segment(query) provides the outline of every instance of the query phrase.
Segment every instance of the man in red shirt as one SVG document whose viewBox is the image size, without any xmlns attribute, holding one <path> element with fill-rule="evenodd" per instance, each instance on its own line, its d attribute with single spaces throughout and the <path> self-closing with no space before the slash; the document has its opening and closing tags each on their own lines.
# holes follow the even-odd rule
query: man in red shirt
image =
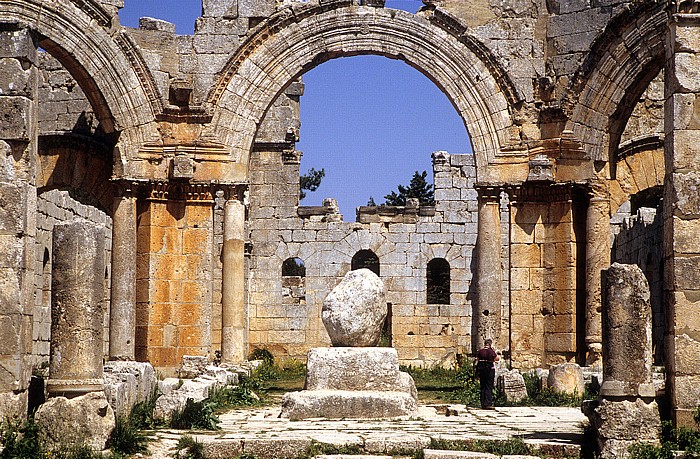
<svg viewBox="0 0 700 459">
<path fill-rule="evenodd" d="M 495 374 L 495 369 L 494 362 L 498 361 L 500 358 L 492 348 L 492 340 L 487 338 L 484 342 L 484 347 L 477 352 L 476 357 L 476 370 L 480 383 L 480 400 L 482 409 L 494 409 L 493 395 Z"/>
</svg>

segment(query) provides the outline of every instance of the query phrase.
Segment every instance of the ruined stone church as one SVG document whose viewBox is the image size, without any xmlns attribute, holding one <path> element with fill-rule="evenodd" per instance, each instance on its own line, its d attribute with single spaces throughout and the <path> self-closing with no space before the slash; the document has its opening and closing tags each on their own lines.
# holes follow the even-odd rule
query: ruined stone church
<svg viewBox="0 0 700 459">
<path fill-rule="evenodd" d="M 323 299 L 349 270 L 367 266 L 385 280 L 389 310 L 384 336 L 407 365 L 449 364 L 490 336 L 514 368 L 532 368 L 567 362 L 594 365 L 601 359 L 601 274 L 614 261 L 640 265 L 652 290 L 654 359 L 667 373 L 666 390 L 676 423 L 692 423 L 692 411 L 700 401 L 700 6 L 698 0 L 426 0 L 417 15 L 384 7 L 384 0 L 205 0 L 193 35 L 177 35 L 173 24 L 143 17 L 137 30 L 120 26 L 118 14 L 124 0 L 0 0 L 0 416 L 25 413 L 31 372 L 48 365 L 55 291 L 55 226 L 75 220 L 88 221 L 101 231 L 99 277 L 103 285 L 100 317 L 104 360 L 147 360 L 165 375 L 174 372 L 184 355 L 219 356 L 225 362 L 243 361 L 252 349 L 267 349 L 279 358 L 304 359 L 309 348 L 330 343 L 320 315 Z M 446 94 L 466 126 L 474 155 L 433 152 L 434 205 L 360 207 L 355 215 L 341 215 L 333 199 L 314 207 L 299 205 L 299 109 L 304 73 L 331 59 L 368 54 L 401 60 L 423 73 Z"/>
</svg>

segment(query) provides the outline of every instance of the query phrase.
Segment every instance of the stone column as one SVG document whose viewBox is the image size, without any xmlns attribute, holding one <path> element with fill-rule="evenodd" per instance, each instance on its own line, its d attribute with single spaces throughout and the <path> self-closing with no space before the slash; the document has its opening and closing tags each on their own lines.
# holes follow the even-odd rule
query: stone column
<svg viewBox="0 0 700 459">
<path fill-rule="evenodd" d="M 97 450 L 103 450 L 115 425 L 115 415 L 105 396 L 103 381 L 103 318 L 104 282 L 103 275 L 105 267 L 104 253 L 105 227 L 83 220 L 76 220 L 55 225 L 53 233 L 52 300 L 51 354 L 47 388 L 50 398 L 38 408 L 35 414 L 35 421 L 39 430 L 39 440 L 44 448 L 51 450 L 63 447 L 87 446 Z"/>
<path fill-rule="evenodd" d="M 0 419 L 25 417 L 27 412 L 27 390 L 31 376 L 32 354 L 32 340 L 36 230 L 37 194 L 35 185 L 37 157 L 37 92 L 38 88 L 37 51 L 36 44 L 29 30 L 20 27 L 14 28 L 8 25 L 0 31 L 0 133 L 0 266 L 0 370 Z"/>
<path fill-rule="evenodd" d="M 610 205 L 606 187 L 593 187 L 590 194 L 586 217 L 586 280 L 585 341 L 587 348 L 587 364 L 594 366 L 601 364 L 602 337 L 601 332 L 601 272 L 610 265 Z"/>
<path fill-rule="evenodd" d="M 128 186 L 118 185 L 115 192 L 113 217 L 112 240 L 110 320 L 109 331 L 109 360 L 135 360 L 135 337 L 136 323 L 135 319 L 136 297 L 136 245 L 137 241 L 136 210 L 136 198 L 133 194 L 133 190 Z"/>
<path fill-rule="evenodd" d="M 80 395 L 103 389 L 102 375 L 103 347 L 103 316 L 104 281 L 103 276 L 105 267 L 104 252 L 104 227 L 85 221 L 72 221 L 55 225 L 53 232 L 53 253 L 51 307 L 52 311 L 51 344 L 48 390 L 50 396 Z"/>
<path fill-rule="evenodd" d="M 482 344 L 487 337 L 494 340 L 494 348 L 500 348 L 497 343 L 500 337 L 500 332 L 502 285 L 502 275 L 500 249 L 501 230 L 500 225 L 500 189 L 481 187 L 477 190 L 479 194 L 477 247 L 476 291 L 476 306 L 473 318 L 476 322 L 476 340 L 473 344 L 475 352 Z"/>
<path fill-rule="evenodd" d="M 245 206 L 241 200 L 235 199 L 229 199 L 225 206 L 224 215 L 224 234 L 222 266 L 222 361 L 229 363 L 238 363 L 246 360 L 248 347 L 247 319 L 245 309 L 244 287 L 245 283 L 244 239 L 245 235 Z"/>
<path fill-rule="evenodd" d="M 652 358 L 651 311 L 649 287 L 646 279 L 639 266 L 614 263 L 607 271 L 602 327 L 603 349 L 603 381 L 599 400 L 584 405 L 584 410 L 596 432 L 598 451 L 601 459 L 626 457 L 629 446 L 639 442 L 658 443 L 658 434 L 661 424 L 652 378 Z"/>
<path fill-rule="evenodd" d="M 666 391 L 670 394 L 673 418 L 677 426 L 695 426 L 692 415 L 700 396 L 700 323 L 697 318 L 700 304 L 700 204 L 697 191 L 700 187 L 700 124 L 697 117 L 700 109 L 700 14 L 693 12 L 693 2 L 676 2 L 672 7 L 667 39 L 665 79 L 666 96 L 665 109 L 665 158 L 666 168 L 664 206 L 664 265 L 667 315 L 666 366 L 668 373 Z"/>
</svg>

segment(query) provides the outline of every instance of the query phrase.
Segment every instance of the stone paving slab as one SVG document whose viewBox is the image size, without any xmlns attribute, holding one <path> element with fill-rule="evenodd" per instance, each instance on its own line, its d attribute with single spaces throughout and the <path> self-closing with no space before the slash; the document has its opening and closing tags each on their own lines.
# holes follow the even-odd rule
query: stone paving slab
<svg viewBox="0 0 700 459">
<path fill-rule="evenodd" d="M 494 410 L 484 410 L 457 405 L 421 406 L 416 416 L 389 420 L 311 419 L 295 421 L 279 417 L 280 406 L 230 411 L 220 416 L 220 431 L 189 433 L 204 444 L 207 457 L 221 459 L 243 453 L 255 454 L 259 458 L 293 458 L 314 443 L 332 444 L 338 447 L 349 446 L 361 450 L 364 454 L 379 455 L 408 453 L 429 448 L 433 440 L 443 440 L 466 444 L 477 439 L 504 440 L 517 436 L 553 455 L 577 455 L 583 440 L 583 429 L 589 423 L 579 408 L 557 407 L 498 407 Z M 173 438 L 186 432 L 171 431 L 156 432 L 160 440 L 170 441 L 170 452 L 174 453 Z M 160 455 L 153 454 L 154 458 L 168 458 L 167 447 Z"/>
</svg>

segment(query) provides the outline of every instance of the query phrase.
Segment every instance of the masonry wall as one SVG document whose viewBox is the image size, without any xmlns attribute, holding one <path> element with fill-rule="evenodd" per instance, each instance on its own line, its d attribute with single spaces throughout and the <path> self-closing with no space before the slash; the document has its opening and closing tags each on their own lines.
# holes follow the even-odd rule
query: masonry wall
<svg viewBox="0 0 700 459">
<path fill-rule="evenodd" d="M 382 210 L 363 209 L 363 223 L 340 221 L 340 215 L 331 213 L 303 216 L 308 208 L 298 208 L 298 158 L 271 151 L 256 151 L 252 157 L 250 199 L 250 237 L 252 246 L 249 275 L 250 346 L 268 349 L 277 355 L 304 359 L 308 348 L 331 344 L 320 319 L 323 299 L 350 269 L 352 257 L 360 250 L 371 250 L 379 258 L 381 275 L 387 286 L 387 302 L 391 304 L 391 340 L 403 363 L 421 365 L 451 362 L 457 355 L 471 352 L 472 317 L 471 267 L 476 238 L 476 214 L 475 169 L 472 155 L 435 155 L 434 174 L 436 204 L 432 215 L 411 214 L 404 209 L 393 209 L 389 216 L 381 216 Z M 450 263 L 451 291 L 449 304 L 426 304 L 426 266 L 432 258 L 444 258 Z M 289 279 L 282 279 L 282 263 L 289 258 L 299 258 L 305 263 L 304 301 L 291 301 Z"/>
</svg>

